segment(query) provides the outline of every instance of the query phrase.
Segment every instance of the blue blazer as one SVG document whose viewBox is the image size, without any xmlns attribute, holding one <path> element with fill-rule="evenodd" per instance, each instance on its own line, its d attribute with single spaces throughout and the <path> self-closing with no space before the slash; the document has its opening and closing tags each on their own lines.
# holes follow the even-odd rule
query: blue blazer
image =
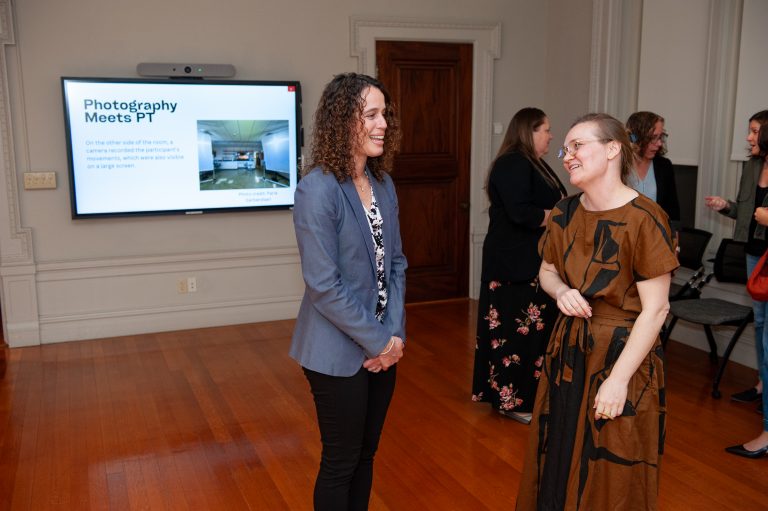
<svg viewBox="0 0 768 511">
<path fill-rule="evenodd" d="M 305 289 L 292 338 L 289 354 L 305 368 L 333 376 L 352 376 L 359 371 L 365 359 L 378 356 L 388 343 L 392 334 L 405 340 L 405 320 L 404 307 L 406 259 L 403 253 L 399 226 L 397 198 L 392 180 L 386 173 L 383 182 L 370 179 L 383 221 L 384 262 L 388 297 L 383 323 L 376 320 L 375 313 L 378 293 L 376 275 L 374 245 L 366 213 L 351 178 L 339 184 L 333 173 L 325 173 L 319 168 L 315 168 L 299 181 L 295 195 L 294 224 L 301 260 Z"/>
</svg>

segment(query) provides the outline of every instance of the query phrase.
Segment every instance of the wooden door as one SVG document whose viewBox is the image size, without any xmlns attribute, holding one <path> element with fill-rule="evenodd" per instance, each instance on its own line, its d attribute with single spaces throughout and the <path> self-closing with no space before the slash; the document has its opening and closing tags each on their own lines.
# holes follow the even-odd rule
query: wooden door
<svg viewBox="0 0 768 511">
<path fill-rule="evenodd" d="M 406 301 L 413 302 L 468 296 L 469 268 L 469 200 L 472 82 L 472 44 L 377 41 L 376 48 L 378 78 L 389 90 L 400 114 L 403 136 L 400 153 L 396 157 L 392 176 L 397 188 L 404 250 L 408 263 Z"/>
</svg>

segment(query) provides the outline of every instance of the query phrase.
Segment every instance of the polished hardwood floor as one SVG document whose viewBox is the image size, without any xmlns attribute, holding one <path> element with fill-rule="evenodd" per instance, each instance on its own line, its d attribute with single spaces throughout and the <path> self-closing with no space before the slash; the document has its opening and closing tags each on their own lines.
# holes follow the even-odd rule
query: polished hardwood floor
<svg viewBox="0 0 768 511">
<path fill-rule="evenodd" d="M 104 339 L 9 350 L 6 375 L 0 380 L 0 510 L 310 510 L 312 489 L 320 449 L 311 396 L 301 370 L 286 354 L 293 321 L 270 322 Z M 474 346 L 475 302 L 463 300 L 408 306 L 409 344 L 398 371 L 398 384 L 377 458 L 371 510 L 513 510 L 529 428 L 492 412 L 488 405 L 469 400 Z M 722 448 L 756 436 L 761 424 L 754 406 L 710 398 L 712 369 L 706 353 L 672 342 L 668 350 L 668 398 L 669 420 L 660 499 L 662 510 L 768 510 L 768 459 L 748 460 L 725 454 Z M 733 363 L 728 369 L 722 384 L 724 397 L 752 383 L 756 372 Z"/>
</svg>

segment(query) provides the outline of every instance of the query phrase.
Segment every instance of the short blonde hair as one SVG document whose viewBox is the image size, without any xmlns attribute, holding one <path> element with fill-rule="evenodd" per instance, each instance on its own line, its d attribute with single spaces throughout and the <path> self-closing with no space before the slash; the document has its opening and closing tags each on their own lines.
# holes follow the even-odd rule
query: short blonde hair
<svg viewBox="0 0 768 511">
<path fill-rule="evenodd" d="M 621 162 L 621 179 L 624 184 L 628 184 L 628 179 L 632 170 L 634 159 L 634 153 L 626 130 L 622 122 L 608 114 L 602 113 L 589 113 L 578 118 L 571 126 L 571 128 L 584 123 L 591 123 L 595 125 L 596 129 L 595 136 L 605 141 L 615 141 L 620 144 Z"/>
</svg>

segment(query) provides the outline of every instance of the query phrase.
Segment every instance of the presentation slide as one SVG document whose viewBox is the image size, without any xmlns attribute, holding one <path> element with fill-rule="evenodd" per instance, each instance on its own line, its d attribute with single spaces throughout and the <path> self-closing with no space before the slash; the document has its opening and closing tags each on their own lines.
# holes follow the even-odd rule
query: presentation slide
<svg viewBox="0 0 768 511">
<path fill-rule="evenodd" d="M 289 83 L 239 82 L 227 83 L 123 80 L 62 78 L 68 129 L 74 216 L 156 212 L 191 212 L 235 208 L 292 207 L 298 168 L 300 116 L 296 86 Z"/>
</svg>

